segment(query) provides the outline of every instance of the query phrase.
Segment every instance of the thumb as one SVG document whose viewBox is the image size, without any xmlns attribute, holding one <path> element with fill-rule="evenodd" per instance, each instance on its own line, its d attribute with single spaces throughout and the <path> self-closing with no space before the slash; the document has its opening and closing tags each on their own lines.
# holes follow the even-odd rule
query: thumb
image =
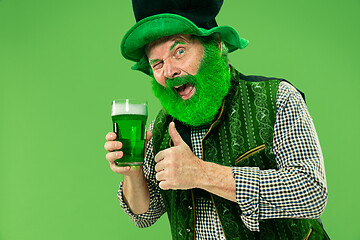
<svg viewBox="0 0 360 240">
<path fill-rule="evenodd" d="M 171 138 L 174 143 L 174 146 L 178 146 L 184 144 L 186 144 L 183 140 L 178 132 L 175 127 L 175 123 L 173 122 L 172 121 L 169 125 L 169 133 Z"/>
</svg>

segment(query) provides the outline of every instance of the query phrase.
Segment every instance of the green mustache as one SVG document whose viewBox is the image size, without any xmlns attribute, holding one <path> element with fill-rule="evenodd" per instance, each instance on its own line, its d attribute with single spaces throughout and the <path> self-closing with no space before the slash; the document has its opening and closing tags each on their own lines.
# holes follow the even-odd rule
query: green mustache
<svg viewBox="0 0 360 240">
<path fill-rule="evenodd" d="M 187 76 L 183 76 L 177 77 L 173 79 L 168 79 L 166 80 L 166 84 L 169 89 L 172 89 L 173 87 L 188 83 L 192 85 L 195 85 L 196 81 L 196 77 L 192 75 L 185 75 Z"/>
</svg>

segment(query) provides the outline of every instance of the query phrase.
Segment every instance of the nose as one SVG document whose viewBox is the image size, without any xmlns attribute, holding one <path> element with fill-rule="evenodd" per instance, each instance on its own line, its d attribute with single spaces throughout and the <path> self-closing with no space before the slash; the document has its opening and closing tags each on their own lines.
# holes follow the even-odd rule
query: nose
<svg viewBox="0 0 360 240">
<path fill-rule="evenodd" d="M 179 68 L 173 63 L 171 58 L 168 58 L 167 61 L 164 61 L 164 67 L 163 65 L 164 73 L 164 77 L 168 79 L 171 79 L 180 76 L 181 72 Z"/>
</svg>

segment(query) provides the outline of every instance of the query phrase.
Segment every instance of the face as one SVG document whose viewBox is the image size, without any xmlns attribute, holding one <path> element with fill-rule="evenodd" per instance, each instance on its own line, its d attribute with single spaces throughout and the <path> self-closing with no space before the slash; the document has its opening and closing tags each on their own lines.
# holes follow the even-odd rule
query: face
<svg viewBox="0 0 360 240">
<path fill-rule="evenodd" d="M 230 73 L 226 57 L 222 57 L 218 42 L 214 40 L 209 41 L 204 39 L 203 43 L 185 38 L 168 38 L 149 46 L 149 55 L 150 61 L 154 74 L 152 84 L 153 91 L 155 95 L 160 101 L 166 112 L 176 119 L 190 126 L 198 126 L 210 123 L 214 120 L 216 115 L 221 107 L 223 99 L 226 95 L 230 87 Z M 167 48 L 160 48 L 155 51 L 159 54 L 155 58 L 152 54 L 156 47 L 161 45 Z"/>
<path fill-rule="evenodd" d="M 204 55 L 204 47 L 198 40 L 193 38 L 189 35 L 181 34 L 162 38 L 152 43 L 150 43 L 147 49 L 147 54 L 153 73 L 155 80 L 161 85 L 165 87 L 167 86 L 167 80 L 188 75 L 196 75 Z M 174 86 L 174 89 L 184 101 L 185 100 L 189 99 L 195 95 L 196 91 L 196 87 L 189 84 Z"/>
</svg>

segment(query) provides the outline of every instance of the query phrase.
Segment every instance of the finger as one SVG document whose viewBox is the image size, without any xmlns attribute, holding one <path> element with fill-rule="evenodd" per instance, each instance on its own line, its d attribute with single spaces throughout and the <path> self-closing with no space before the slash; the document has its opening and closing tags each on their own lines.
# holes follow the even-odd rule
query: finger
<svg viewBox="0 0 360 240">
<path fill-rule="evenodd" d="M 106 140 L 109 141 L 114 141 L 117 137 L 116 133 L 112 132 L 109 132 L 106 136 Z"/>
<path fill-rule="evenodd" d="M 161 161 L 155 165 L 155 171 L 158 172 L 163 171 L 165 168 L 163 161 Z"/>
<path fill-rule="evenodd" d="M 110 152 L 106 154 L 106 160 L 110 162 L 111 163 L 112 163 L 117 159 L 119 159 L 123 157 L 123 152 L 121 151 L 117 151 L 113 152 Z"/>
<path fill-rule="evenodd" d="M 155 157 L 155 162 L 157 163 L 164 159 L 166 152 L 165 150 L 158 152 Z"/>
<path fill-rule="evenodd" d="M 109 141 L 105 143 L 104 146 L 105 150 L 109 151 L 110 152 L 115 151 L 113 150 L 118 150 L 122 148 L 122 143 L 118 141 Z"/>
<path fill-rule="evenodd" d="M 155 176 L 157 181 L 165 181 L 165 175 L 163 171 L 162 172 L 158 172 Z"/>
<path fill-rule="evenodd" d="M 160 181 L 159 186 L 162 190 L 169 190 L 170 189 L 166 181 Z"/>
<path fill-rule="evenodd" d="M 183 140 L 178 132 L 175 127 L 175 123 L 173 122 L 172 121 L 169 125 L 169 133 L 171 138 L 174 143 L 174 146 L 178 146 L 184 144 L 186 144 Z"/>
<path fill-rule="evenodd" d="M 131 168 L 130 166 L 126 166 L 122 167 L 117 166 L 115 163 L 110 163 L 110 167 L 113 172 L 120 174 L 125 174 L 129 172 L 130 172 Z"/>
</svg>

